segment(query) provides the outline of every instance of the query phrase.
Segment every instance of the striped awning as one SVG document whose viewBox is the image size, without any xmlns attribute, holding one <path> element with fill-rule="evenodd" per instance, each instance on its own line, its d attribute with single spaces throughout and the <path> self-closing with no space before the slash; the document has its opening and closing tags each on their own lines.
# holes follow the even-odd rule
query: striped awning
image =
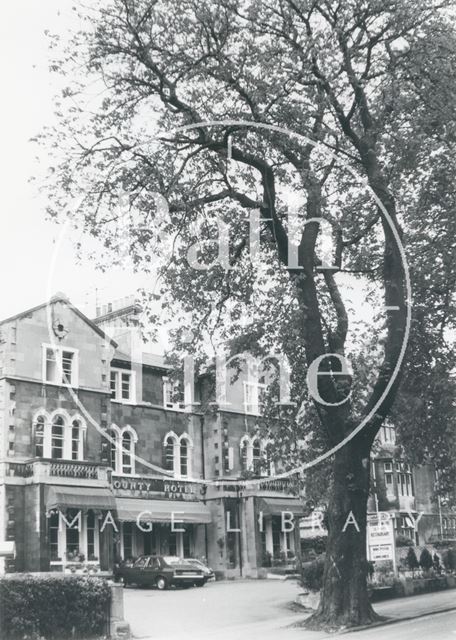
<svg viewBox="0 0 456 640">
<path fill-rule="evenodd" d="M 291 512 L 296 517 L 303 517 L 307 514 L 304 506 L 299 498 L 271 498 L 260 498 L 258 506 L 259 511 L 262 511 L 264 515 L 275 515 L 280 516 L 286 512 Z"/>
<path fill-rule="evenodd" d="M 63 509 L 70 508 L 85 509 L 108 510 L 115 510 L 116 506 L 115 498 L 110 489 L 97 487 L 61 486 L 50 486 L 48 492 L 46 502 L 46 509 L 49 511 L 53 509 Z"/>
<path fill-rule="evenodd" d="M 132 498 L 116 498 L 116 505 L 118 520 L 126 522 L 163 522 L 170 523 L 174 521 L 176 528 L 179 523 L 211 523 L 211 514 L 209 508 L 201 502 L 196 501 L 172 500 L 152 500 Z"/>
</svg>

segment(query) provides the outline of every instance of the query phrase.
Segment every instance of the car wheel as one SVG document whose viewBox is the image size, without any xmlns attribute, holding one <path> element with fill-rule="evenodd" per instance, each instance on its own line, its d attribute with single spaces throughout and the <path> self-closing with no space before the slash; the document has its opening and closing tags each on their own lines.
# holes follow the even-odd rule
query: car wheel
<svg viewBox="0 0 456 640">
<path fill-rule="evenodd" d="M 165 577 L 161 576 L 159 576 L 156 580 L 156 585 L 157 589 L 161 590 L 165 590 L 167 587 L 167 581 Z"/>
<path fill-rule="evenodd" d="M 204 580 L 202 581 L 200 581 L 196 583 L 196 586 L 199 587 L 203 587 L 206 583 L 206 581 Z"/>
</svg>

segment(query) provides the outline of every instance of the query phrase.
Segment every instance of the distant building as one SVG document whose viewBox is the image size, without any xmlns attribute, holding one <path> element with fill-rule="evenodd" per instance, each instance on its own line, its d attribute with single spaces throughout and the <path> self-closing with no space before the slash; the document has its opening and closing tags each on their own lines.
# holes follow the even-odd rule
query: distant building
<svg viewBox="0 0 456 640">
<path fill-rule="evenodd" d="M 373 458 L 371 494 L 368 507 L 370 512 L 387 511 L 394 519 L 396 535 L 405 536 L 420 546 L 441 541 L 456 542 L 456 511 L 446 507 L 445 501 L 434 497 L 435 473 L 434 465 L 411 466 L 406 460 L 404 447 L 397 445 L 395 427 L 388 423 L 380 429 Z"/>
<path fill-rule="evenodd" d="M 368 504 L 368 513 L 386 512 L 393 518 L 395 535 L 408 538 L 416 545 L 421 546 L 441 543 L 456 544 L 456 510 L 448 507 L 446 499 L 434 498 L 435 470 L 433 465 L 412 466 L 406 461 L 404 448 L 396 444 L 396 430 L 390 423 L 386 423 L 380 430 L 373 448 L 371 471 L 371 489 Z M 328 535 L 317 512 L 302 519 L 300 525 L 302 539 L 311 539 Z"/>
</svg>

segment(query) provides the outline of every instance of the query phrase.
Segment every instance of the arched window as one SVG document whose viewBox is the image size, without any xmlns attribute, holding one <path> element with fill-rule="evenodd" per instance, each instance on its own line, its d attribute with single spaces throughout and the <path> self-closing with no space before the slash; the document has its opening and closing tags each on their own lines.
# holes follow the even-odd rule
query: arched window
<svg viewBox="0 0 456 640">
<path fill-rule="evenodd" d="M 166 470 L 171 471 L 175 471 L 175 452 L 176 440 L 173 436 L 169 435 L 165 438 L 164 447 L 164 465 Z"/>
<path fill-rule="evenodd" d="M 180 442 L 180 475 L 183 477 L 187 477 L 189 474 L 189 444 L 187 439 L 183 438 Z"/>
<path fill-rule="evenodd" d="M 244 436 L 241 440 L 240 445 L 240 449 L 241 467 L 243 471 L 247 471 L 249 468 L 249 440 L 248 436 Z"/>
<path fill-rule="evenodd" d="M 262 444 L 260 438 L 255 438 L 252 442 L 252 469 L 254 473 L 259 474 L 261 470 L 262 458 Z"/>
<path fill-rule="evenodd" d="M 63 409 L 59 409 L 48 415 L 44 408 L 36 412 L 33 422 L 33 436 L 34 456 L 39 457 L 50 458 L 58 460 L 69 460 L 80 461 L 84 460 L 84 447 L 86 424 L 84 420 L 77 414 L 71 416 Z"/>
<path fill-rule="evenodd" d="M 56 459 L 63 459 L 64 457 L 65 424 L 63 417 L 59 415 L 56 415 L 53 420 L 51 430 L 51 458 Z"/>
<path fill-rule="evenodd" d="M 133 474 L 134 454 L 134 448 L 133 435 L 128 431 L 122 432 L 122 441 L 121 439 L 122 449 L 121 453 L 122 459 L 122 474 Z"/>
<path fill-rule="evenodd" d="M 267 475 L 273 472 L 273 463 L 271 457 L 270 447 L 272 442 L 271 440 L 264 440 L 258 436 L 253 436 L 245 435 L 241 438 L 240 445 L 240 454 L 242 471 L 251 471 L 257 475 Z"/>
<path fill-rule="evenodd" d="M 117 431 L 110 429 L 107 434 L 111 440 L 108 443 L 108 447 L 109 455 L 108 457 L 109 465 L 114 472 L 118 472 L 117 458 L 118 458 L 117 454 L 118 448 L 118 437 L 119 435 Z"/>
<path fill-rule="evenodd" d="M 71 428 L 71 460 L 83 460 L 83 431 L 80 420 L 73 420 Z"/>
<path fill-rule="evenodd" d="M 190 477 L 192 472 L 192 456 L 193 444 L 191 439 L 186 432 L 179 437 L 178 450 L 179 457 L 178 458 L 178 470 L 180 477 Z"/>
<path fill-rule="evenodd" d="M 110 466 L 115 473 L 130 475 L 135 473 L 135 445 L 138 439 L 136 432 L 128 425 L 120 430 L 116 425 L 112 425 L 111 429 L 107 430 L 107 434 L 110 438 L 109 445 L 109 462 Z"/>
<path fill-rule="evenodd" d="M 34 453 L 36 457 L 44 457 L 45 443 L 45 433 L 46 421 L 44 416 L 40 415 L 36 419 L 34 426 L 34 441 L 35 451 Z"/>
</svg>

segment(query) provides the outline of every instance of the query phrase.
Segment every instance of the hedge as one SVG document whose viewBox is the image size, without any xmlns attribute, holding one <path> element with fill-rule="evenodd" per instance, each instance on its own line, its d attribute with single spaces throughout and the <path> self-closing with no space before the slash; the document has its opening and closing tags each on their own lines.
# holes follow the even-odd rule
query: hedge
<svg viewBox="0 0 456 640">
<path fill-rule="evenodd" d="M 4 640 L 43 640 L 90 639 L 103 637 L 106 633 L 111 597 L 111 590 L 105 579 L 81 576 L 33 576 L 33 574 L 23 574 L 0 580 L 0 637 Z"/>
</svg>

